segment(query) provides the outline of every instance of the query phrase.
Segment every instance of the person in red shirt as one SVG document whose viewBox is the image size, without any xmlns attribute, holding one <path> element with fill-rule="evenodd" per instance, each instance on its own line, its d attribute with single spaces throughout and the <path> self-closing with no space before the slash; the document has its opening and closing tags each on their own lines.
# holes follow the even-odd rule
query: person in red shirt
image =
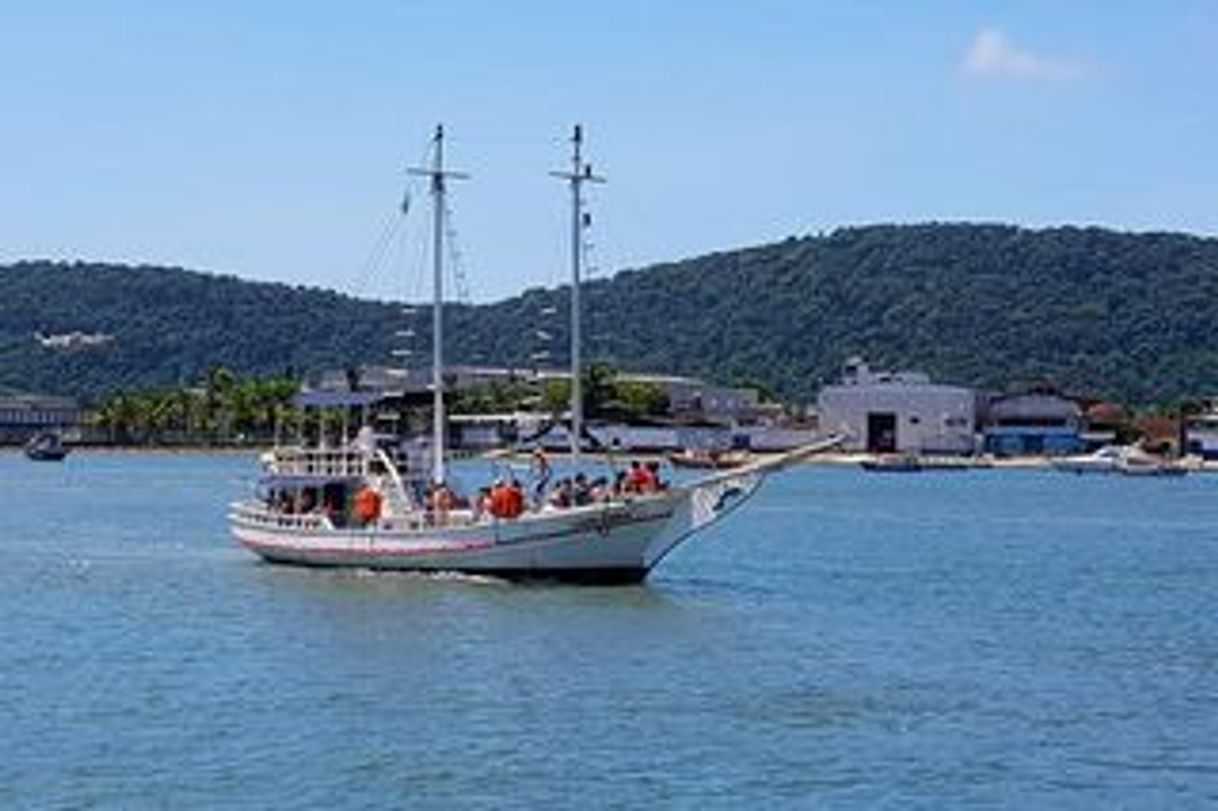
<svg viewBox="0 0 1218 811">
<path fill-rule="evenodd" d="M 626 488 L 628 492 L 643 493 L 654 492 L 657 488 L 657 482 L 655 476 L 646 467 L 636 460 L 631 463 L 631 468 L 626 481 Z"/>
</svg>

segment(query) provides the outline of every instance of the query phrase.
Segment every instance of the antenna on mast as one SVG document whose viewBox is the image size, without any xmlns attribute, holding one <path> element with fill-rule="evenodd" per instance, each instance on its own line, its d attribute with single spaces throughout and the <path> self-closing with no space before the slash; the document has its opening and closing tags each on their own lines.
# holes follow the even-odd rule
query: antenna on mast
<svg viewBox="0 0 1218 811">
<path fill-rule="evenodd" d="M 433 158 L 431 168 L 408 168 L 408 174 L 430 177 L 433 209 L 433 353 L 432 376 L 433 398 L 433 459 L 432 482 L 438 484 L 445 480 L 444 443 L 445 419 L 443 393 L 443 251 L 446 183 L 447 179 L 468 179 L 468 174 L 444 169 L 443 162 L 443 149 L 444 131 L 442 123 L 436 127 L 433 139 Z"/>
<path fill-rule="evenodd" d="M 584 183 L 603 183 L 606 179 L 593 174 L 591 165 L 583 162 L 582 151 L 583 134 L 581 125 L 577 124 L 573 128 L 572 145 L 572 168 L 569 172 L 553 171 L 551 175 L 568 181 L 572 194 L 571 243 L 572 284 L 571 291 L 571 449 L 573 461 L 578 462 L 583 428 L 583 406 L 581 368 L 581 317 L 580 294 L 582 254 L 583 250 L 582 231 L 587 223 L 583 209 L 582 187 Z"/>
</svg>

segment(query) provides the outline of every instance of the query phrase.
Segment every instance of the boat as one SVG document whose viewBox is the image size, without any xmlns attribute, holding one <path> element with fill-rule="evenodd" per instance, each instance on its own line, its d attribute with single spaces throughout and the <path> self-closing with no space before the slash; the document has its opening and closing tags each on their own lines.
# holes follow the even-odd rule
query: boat
<svg viewBox="0 0 1218 811">
<path fill-rule="evenodd" d="M 1180 463 L 1150 454 L 1137 447 L 1121 446 L 1105 446 L 1089 454 L 1065 457 L 1053 461 L 1052 466 L 1056 470 L 1078 474 L 1097 473 L 1142 477 L 1181 476 L 1187 473 L 1188 469 Z"/>
<path fill-rule="evenodd" d="M 748 464 L 752 457 L 747 451 L 730 451 L 686 448 L 679 452 L 668 454 L 668 460 L 674 467 L 690 469 L 735 469 Z"/>
<path fill-rule="evenodd" d="M 1117 471 L 1120 475 L 1142 477 L 1176 477 L 1185 475 L 1188 471 L 1186 467 L 1176 461 L 1152 455 L 1138 449 L 1130 449 L 1130 452 L 1124 455 L 1118 464 Z"/>
<path fill-rule="evenodd" d="M 894 472 L 898 473 L 915 472 L 921 472 L 924 468 L 918 455 L 910 453 L 892 453 L 888 454 L 882 454 L 860 462 L 860 467 L 869 472 Z"/>
<path fill-rule="evenodd" d="M 598 498 L 578 506 L 558 507 L 542 502 L 525 508 L 523 496 L 503 499 L 512 509 L 496 508 L 498 493 L 513 490 L 505 481 L 488 498 L 465 504 L 447 489 L 444 446 L 442 268 L 446 180 L 458 176 L 443 166 L 443 128 L 436 128 L 430 168 L 417 171 L 430 179 L 434 228 L 432 436 L 426 447 L 388 444 L 366 424 L 352 441 L 333 447 L 278 446 L 267 454 L 256 495 L 230 506 L 230 524 L 238 542 L 267 562 L 297 565 L 428 572 L 456 572 L 519 579 L 541 578 L 594 583 L 638 583 L 679 544 L 744 504 L 768 476 L 807 457 L 838 446 L 841 438 L 834 437 L 732 470 L 714 472 L 692 482 L 634 492 L 604 489 Z M 570 183 L 573 205 L 571 459 L 576 464 L 580 458 L 582 405 L 579 381 L 579 291 L 582 184 L 596 179 L 581 158 L 581 129 L 575 127 L 572 169 L 559 175 Z"/>
<path fill-rule="evenodd" d="M 933 457 L 911 452 L 882 454 L 862 461 L 859 465 L 865 470 L 871 472 L 889 472 L 902 473 L 932 471 L 964 471 L 984 465 L 973 460 L 950 457 Z"/>
<path fill-rule="evenodd" d="M 61 435 L 54 431 L 45 431 L 37 434 L 24 445 L 24 452 L 27 458 L 36 461 L 62 461 L 67 455 L 69 451 L 62 441 Z"/>
<path fill-rule="evenodd" d="M 1066 456 L 1052 460 L 1051 465 L 1057 471 L 1080 474 L 1093 473 L 1116 473 L 1127 448 L 1120 446 L 1108 445 L 1088 454 Z"/>
</svg>

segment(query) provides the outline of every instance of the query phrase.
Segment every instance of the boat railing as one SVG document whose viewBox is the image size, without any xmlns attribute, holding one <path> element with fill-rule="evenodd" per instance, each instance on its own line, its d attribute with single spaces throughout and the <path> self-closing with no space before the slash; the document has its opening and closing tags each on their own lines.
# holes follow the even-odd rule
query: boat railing
<svg viewBox="0 0 1218 811">
<path fill-rule="evenodd" d="M 231 506 L 231 515 L 248 523 L 272 527 L 317 530 L 334 528 L 333 522 L 323 513 L 289 513 L 270 509 L 260 503 L 239 502 Z"/>
<path fill-rule="evenodd" d="M 357 449 L 322 449 L 280 448 L 275 450 L 270 466 L 273 472 L 280 475 L 344 478 L 364 477 L 368 475 L 371 458 L 367 453 Z"/>
</svg>

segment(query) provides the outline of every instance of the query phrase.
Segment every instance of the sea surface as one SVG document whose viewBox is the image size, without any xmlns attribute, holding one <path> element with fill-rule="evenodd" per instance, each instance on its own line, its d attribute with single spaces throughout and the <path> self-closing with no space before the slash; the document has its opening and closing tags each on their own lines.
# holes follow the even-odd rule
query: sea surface
<svg viewBox="0 0 1218 811">
<path fill-rule="evenodd" d="M 62 465 L 30 463 L 12 452 L 0 456 L 0 809 L 357 808 L 1200 808 L 1218 805 L 1218 476 L 1141 480 L 1024 470 L 879 475 L 846 468 L 805 467 L 772 479 L 749 505 L 675 552 L 640 588 L 518 585 L 487 579 L 303 570 L 262 564 L 229 539 L 225 505 L 249 488 L 253 457 L 76 453 Z M 462 472 L 474 480 L 490 469 L 473 461 Z"/>
</svg>

